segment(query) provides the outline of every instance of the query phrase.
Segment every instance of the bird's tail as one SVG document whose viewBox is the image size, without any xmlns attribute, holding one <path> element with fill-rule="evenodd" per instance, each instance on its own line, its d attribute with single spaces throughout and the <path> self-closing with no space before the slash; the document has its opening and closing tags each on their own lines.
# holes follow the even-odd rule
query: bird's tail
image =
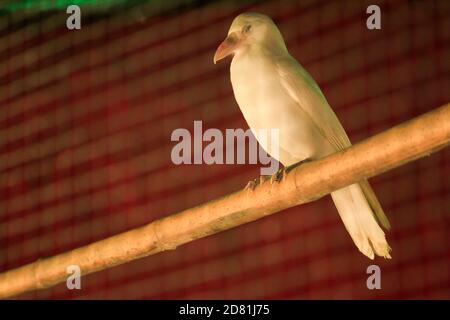
<svg viewBox="0 0 450 320">
<path fill-rule="evenodd" d="M 386 240 L 385 235 L 378 223 L 376 217 L 384 227 L 389 228 L 389 223 L 376 198 L 369 185 L 362 184 L 354 184 L 331 193 L 332 198 L 336 206 L 342 220 L 346 228 L 358 249 L 365 255 L 373 260 L 375 254 L 382 257 L 390 259 L 390 248 Z M 374 203 L 378 204 L 379 208 L 374 208 Z M 370 191 L 370 194 L 365 194 Z"/>
</svg>

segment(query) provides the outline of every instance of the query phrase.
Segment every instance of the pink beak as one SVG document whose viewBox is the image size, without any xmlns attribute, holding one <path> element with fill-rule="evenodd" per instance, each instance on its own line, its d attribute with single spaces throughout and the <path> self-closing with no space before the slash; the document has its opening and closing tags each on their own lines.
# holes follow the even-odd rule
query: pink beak
<svg viewBox="0 0 450 320">
<path fill-rule="evenodd" d="M 213 60 L 215 65 L 219 60 L 220 60 L 232 54 L 238 46 L 240 42 L 240 40 L 235 32 L 229 34 L 225 40 L 220 44 L 216 51 Z"/>
</svg>

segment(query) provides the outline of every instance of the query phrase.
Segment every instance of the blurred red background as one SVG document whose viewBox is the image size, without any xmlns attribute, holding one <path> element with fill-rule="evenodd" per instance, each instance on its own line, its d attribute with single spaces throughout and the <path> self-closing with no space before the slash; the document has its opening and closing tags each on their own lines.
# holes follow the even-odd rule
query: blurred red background
<svg viewBox="0 0 450 320">
<path fill-rule="evenodd" d="M 172 131 L 177 128 L 193 129 L 193 120 L 202 120 L 204 128 L 248 128 L 233 97 L 229 76 L 229 60 L 214 66 L 212 59 L 216 47 L 225 36 L 234 16 L 244 11 L 257 11 L 270 15 L 279 25 L 290 51 L 316 79 L 353 141 L 357 142 L 450 101 L 450 1 L 375 1 L 382 9 L 382 29 L 371 31 L 366 28 L 366 7 L 374 1 L 335 1 L 273 1 L 239 4 L 235 2 L 185 2 L 172 8 L 160 8 L 151 3 L 132 5 L 117 9 L 82 11 L 82 28 L 78 31 L 66 30 L 66 10 L 7 14 L 0 17 L 0 272 L 96 241 L 237 190 L 259 174 L 258 165 L 173 165 L 170 158 Z M 76 298 L 86 299 L 219 298 L 231 299 L 376 298 L 450 298 L 450 149 L 438 153 L 371 179 L 374 188 L 391 221 L 392 231 L 388 233 L 393 259 L 371 261 L 358 252 L 342 224 L 330 197 L 284 211 L 259 221 L 190 243 L 176 249 L 87 276 L 82 278 L 82 290 L 69 291 L 64 283 L 46 290 L 24 294 L 17 298 L 57 299 Z M 382 290 L 368 290 L 366 268 L 372 264 L 380 265 L 382 274 Z"/>
</svg>

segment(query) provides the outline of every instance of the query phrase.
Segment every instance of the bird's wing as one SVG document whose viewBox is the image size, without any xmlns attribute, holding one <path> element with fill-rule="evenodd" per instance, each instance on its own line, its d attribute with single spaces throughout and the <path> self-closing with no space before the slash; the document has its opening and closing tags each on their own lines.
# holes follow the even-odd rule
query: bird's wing
<svg viewBox="0 0 450 320">
<path fill-rule="evenodd" d="M 277 71 L 283 85 L 291 97 L 296 101 L 298 105 L 310 118 L 324 138 L 338 151 L 349 147 L 351 143 L 346 133 L 334 112 L 331 108 L 316 82 L 296 60 L 290 57 L 288 58 L 283 57 L 276 60 Z"/>
<path fill-rule="evenodd" d="M 302 110 L 311 120 L 325 139 L 338 151 L 340 151 L 352 145 L 345 131 L 333 110 L 332 110 L 318 85 L 308 73 L 296 60 L 291 57 L 281 57 L 276 60 L 276 67 L 282 83 L 284 87 Z M 360 185 L 377 219 L 386 229 L 390 229 L 390 224 L 376 196 L 367 180 L 362 180 Z"/>
</svg>

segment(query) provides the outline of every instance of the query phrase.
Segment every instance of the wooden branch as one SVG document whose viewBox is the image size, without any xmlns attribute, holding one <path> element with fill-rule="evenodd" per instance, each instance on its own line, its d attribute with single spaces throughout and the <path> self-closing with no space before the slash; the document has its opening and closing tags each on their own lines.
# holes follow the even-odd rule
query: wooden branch
<svg viewBox="0 0 450 320">
<path fill-rule="evenodd" d="M 30 264 L 0 274 L 0 297 L 5 298 L 31 290 L 47 288 L 66 280 L 68 276 L 66 269 L 68 265 L 78 265 L 83 275 L 88 274 L 163 251 L 174 249 L 179 245 L 253 221 L 290 207 L 315 200 L 333 191 L 363 179 L 368 178 L 427 155 L 450 144 L 450 103 L 437 109 L 374 136 L 343 151 L 319 160 L 303 164 L 293 168 L 281 183 L 264 182 L 254 190 L 242 190 L 204 204 L 155 221 L 146 225 L 62 254 L 42 259 Z"/>
</svg>

